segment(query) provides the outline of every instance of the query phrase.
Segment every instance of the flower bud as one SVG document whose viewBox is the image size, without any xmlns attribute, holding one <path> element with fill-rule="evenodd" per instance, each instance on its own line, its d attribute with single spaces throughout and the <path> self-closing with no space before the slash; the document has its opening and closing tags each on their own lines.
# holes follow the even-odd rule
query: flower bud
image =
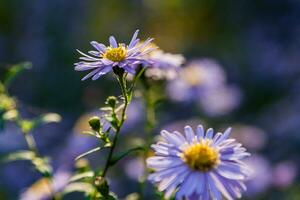
<svg viewBox="0 0 300 200">
<path fill-rule="evenodd" d="M 96 116 L 92 117 L 89 119 L 89 124 L 92 129 L 93 130 L 99 132 L 101 127 L 100 118 Z"/>
<path fill-rule="evenodd" d="M 106 101 L 106 104 L 113 108 L 115 108 L 115 107 L 117 103 L 117 98 L 114 96 L 109 96 Z"/>
</svg>

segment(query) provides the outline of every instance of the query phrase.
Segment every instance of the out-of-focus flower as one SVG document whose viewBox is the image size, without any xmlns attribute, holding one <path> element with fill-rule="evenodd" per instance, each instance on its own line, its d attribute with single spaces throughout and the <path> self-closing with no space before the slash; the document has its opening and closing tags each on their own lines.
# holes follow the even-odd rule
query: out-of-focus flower
<svg viewBox="0 0 300 200">
<path fill-rule="evenodd" d="M 244 182 L 250 172 L 249 168 L 240 160 L 250 155 L 242 146 L 233 139 L 228 139 L 232 128 L 228 128 L 223 134 L 219 132 L 215 134 L 212 128 L 208 129 L 205 134 L 203 127 L 199 125 L 195 134 L 193 130 L 190 126 L 185 126 L 185 136 L 176 131 L 172 133 L 163 130 L 161 134 L 165 141 L 161 141 L 151 147 L 155 150 L 155 156 L 147 159 L 147 166 L 155 170 L 155 172 L 149 176 L 149 180 L 158 184 L 158 191 L 165 191 L 165 197 L 168 199 L 177 188 L 176 199 L 181 199 L 185 198 L 190 200 L 195 199 L 222 199 L 223 196 L 228 199 L 240 198 L 242 191 L 247 190 Z"/>
<path fill-rule="evenodd" d="M 62 191 L 64 187 L 68 184 L 69 179 L 72 175 L 68 172 L 64 171 L 58 171 L 54 176 L 52 181 L 50 183 L 48 179 L 43 178 L 39 180 L 29 187 L 26 191 L 21 194 L 20 199 L 21 200 L 45 200 L 50 198 L 52 194 L 52 192 L 56 193 Z"/>
<path fill-rule="evenodd" d="M 261 129 L 257 127 L 253 126 L 245 125 L 239 125 L 241 124 L 233 126 L 233 129 L 232 136 L 240 142 L 249 150 L 258 150 L 262 148 L 265 144 L 267 138 L 265 132 Z"/>
<path fill-rule="evenodd" d="M 178 101 L 197 100 L 205 90 L 218 87 L 224 85 L 226 77 L 224 72 L 220 65 L 213 60 L 209 59 L 201 59 L 192 61 L 182 68 L 179 75 L 178 79 L 171 81 L 168 85 L 167 91 L 171 99 Z"/>
<path fill-rule="evenodd" d="M 178 73 L 178 71 L 185 60 L 185 58 L 180 54 L 176 54 L 166 53 L 161 50 L 156 50 L 147 55 L 147 57 L 153 62 L 152 66 L 154 66 L 149 68 L 145 71 L 145 75 L 155 80 L 162 80 L 166 79 L 167 80 L 171 80 L 177 77 Z"/>
<path fill-rule="evenodd" d="M 139 40 L 137 37 L 139 31 L 136 30 L 128 46 L 123 43 L 117 43 L 116 39 L 112 36 L 109 37 L 110 46 L 106 46 L 103 44 L 92 40 L 91 44 L 97 51 L 91 51 L 87 52 L 91 55 L 88 55 L 78 50 L 78 52 L 84 56 L 79 59 L 84 60 L 75 64 L 75 70 L 80 71 L 93 70 L 88 74 L 81 80 L 85 80 L 92 77 L 92 80 L 96 80 L 101 76 L 113 70 L 114 67 L 122 68 L 127 72 L 131 74 L 135 74 L 135 66 L 139 64 L 143 64 L 150 65 L 150 61 L 144 57 L 147 54 L 154 50 L 156 48 L 152 48 L 149 45 L 153 39 L 149 38 L 143 43 L 139 44 Z"/>
<path fill-rule="evenodd" d="M 231 86 L 227 85 L 226 81 L 226 77 L 225 73 L 222 68 L 218 63 L 213 60 L 209 59 L 201 59 L 190 62 L 185 68 L 184 66 L 180 72 L 179 78 L 175 80 L 170 82 L 167 86 L 167 92 L 170 98 L 173 100 L 181 102 L 182 101 L 193 101 L 198 103 L 198 104 L 207 115 L 212 116 L 216 116 L 223 115 L 231 111 L 238 106 L 240 102 L 242 97 L 241 92 L 237 86 Z"/>
<path fill-rule="evenodd" d="M 255 195 L 264 191 L 270 186 L 272 180 L 272 176 L 271 171 L 272 173 L 271 167 L 268 161 L 263 157 L 259 155 L 252 155 L 252 156 L 246 159 L 245 162 L 248 166 L 252 169 L 249 177 L 247 182 L 246 183 L 247 188 L 246 195 L 249 196 L 255 196 Z"/>
<path fill-rule="evenodd" d="M 291 161 L 285 161 L 278 164 L 273 168 L 273 174 L 272 172 L 273 181 L 272 179 L 273 185 L 274 185 L 281 188 L 285 188 L 291 185 L 296 177 L 298 172 L 297 171 L 297 166 Z"/>
<path fill-rule="evenodd" d="M 143 159 L 141 158 L 137 158 L 129 160 L 125 163 L 125 172 L 129 178 L 130 178 L 134 180 L 140 180 L 140 179 L 144 174 L 144 168 L 145 168 Z"/>
<path fill-rule="evenodd" d="M 144 119 L 144 115 L 142 114 L 145 112 L 144 103 L 137 99 L 133 99 L 127 109 L 126 114 L 127 117 L 125 122 L 124 123 L 124 129 L 122 129 L 126 132 L 129 132 L 133 130 L 137 131 L 140 127 L 142 130 L 142 123 Z"/>
<path fill-rule="evenodd" d="M 206 114 L 210 116 L 218 116 L 223 115 L 231 111 L 238 106 L 241 100 L 242 94 L 241 96 L 241 92 L 238 87 L 232 86 L 223 86 L 218 88 L 217 88 L 203 92 L 202 96 L 199 100 L 199 103 L 201 107 Z"/>
</svg>

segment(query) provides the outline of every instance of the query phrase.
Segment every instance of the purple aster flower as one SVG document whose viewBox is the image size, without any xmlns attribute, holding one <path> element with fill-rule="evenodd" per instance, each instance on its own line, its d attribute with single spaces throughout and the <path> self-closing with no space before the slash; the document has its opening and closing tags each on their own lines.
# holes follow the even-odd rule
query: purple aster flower
<svg viewBox="0 0 300 200">
<path fill-rule="evenodd" d="M 197 101 L 202 96 L 204 92 L 218 88 L 226 84 L 226 75 L 224 71 L 220 65 L 215 61 L 211 59 L 198 59 L 190 62 L 185 66 L 181 70 L 178 78 L 170 82 L 167 86 L 167 92 L 171 99 L 177 101 Z"/>
<path fill-rule="evenodd" d="M 83 56 L 78 59 L 84 60 L 75 64 L 75 70 L 82 71 L 90 70 L 92 71 L 81 80 L 85 80 L 92 77 L 92 80 L 96 80 L 101 76 L 113 70 L 114 67 L 118 67 L 123 69 L 127 72 L 131 74 L 135 74 L 135 65 L 141 64 L 150 65 L 151 62 L 147 59 L 144 56 L 154 50 L 156 48 L 153 48 L 149 45 L 153 39 L 149 38 L 145 41 L 139 44 L 139 40 L 137 37 L 139 30 L 136 30 L 128 46 L 123 43 L 117 43 L 116 39 L 112 36 L 109 37 L 109 41 L 110 45 L 106 46 L 103 44 L 92 40 L 91 44 L 97 51 L 89 51 L 89 55 L 77 50 Z"/>
<path fill-rule="evenodd" d="M 226 114 L 232 111 L 237 108 L 242 100 L 242 93 L 240 89 L 236 86 L 229 85 L 226 85 L 212 89 L 209 89 L 205 91 L 201 94 L 201 98 L 199 98 L 198 104 L 203 110 L 206 114 L 212 117 L 225 115 Z"/>
<path fill-rule="evenodd" d="M 193 130 L 190 126 L 185 126 L 185 136 L 176 131 L 171 133 L 167 131 L 163 130 L 161 134 L 165 141 L 161 141 L 151 146 L 155 152 L 155 156 L 147 159 L 147 166 L 155 171 L 154 173 L 149 176 L 149 180 L 158 184 L 158 191 L 165 191 L 165 197 L 168 198 L 176 191 L 176 200 L 195 200 L 202 199 L 207 200 L 211 198 L 221 200 L 223 195 L 227 199 L 231 199 L 240 198 L 242 191 L 247 190 L 244 182 L 250 172 L 249 168 L 240 160 L 250 155 L 242 146 L 233 139 L 228 138 L 232 128 L 228 128 L 224 133 L 214 133 L 212 128 L 208 129 L 205 134 L 203 127 L 199 124 L 195 134 Z"/>
<path fill-rule="evenodd" d="M 293 161 L 284 161 L 282 162 L 281 162 L 274 167 L 272 174 L 272 181 L 275 186 L 281 188 L 286 188 L 290 186 L 294 181 L 298 173 L 297 166 Z"/>
<path fill-rule="evenodd" d="M 161 50 L 156 50 L 147 55 L 148 59 L 153 62 L 152 67 L 148 68 L 145 73 L 146 76 L 151 78 L 155 80 L 161 80 L 165 79 L 168 80 L 172 80 L 176 78 L 178 74 L 178 72 L 182 64 L 184 63 L 185 59 L 181 54 L 176 54 L 166 53 Z"/>
<path fill-rule="evenodd" d="M 249 197 L 254 197 L 259 194 L 264 192 L 270 187 L 272 180 L 272 170 L 271 166 L 269 162 L 266 158 L 262 156 L 257 154 L 253 154 L 251 157 L 247 158 L 244 162 L 252 169 L 247 181 L 246 180 L 247 192 L 244 194 Z"/>
</svg>

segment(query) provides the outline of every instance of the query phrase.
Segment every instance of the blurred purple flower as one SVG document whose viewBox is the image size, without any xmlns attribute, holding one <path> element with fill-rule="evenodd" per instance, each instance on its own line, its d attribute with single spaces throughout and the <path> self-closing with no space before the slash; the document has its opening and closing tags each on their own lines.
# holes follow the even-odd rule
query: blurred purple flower
<svg viewBox="0 0 300 200">
<path fill-rule="evenodd" d="M 291 185 L 296 177 L 298 172 L 296 164 L 291 161 L 285 161 L 276 165 L 273 169 L 272 178 L 273 176 L 273 184 L 278 187 L 281 188 L 285 188 Z"/>
<path fill-rule="evenodd" d="M 162 80 L 166 79 L 167 80 L 171 80 L 177 77 L 178 73 L 178 71 L 185 60 L 185 58 L 180 54 L 176 54 L 166 53 L 161 50 L 155 50 L 146 56 L 153 63 L 152 65 L 153 67 L 148 68 L 145 73 L 146 76 L 151 78 L 155 80 Z"/>
<path fill-rule="evenodd" d="M 241 92 L 238 87 L 234 86 L 223 86 L 209 90 L 204 91 L 201 98 L 199 100 L 199 104 L 205 113 L 210 116 L 218 116 L 223 115 L 231 111 L 236 108 L 239 104 L 241 100 L 242 97 Z"/>
<path fill-rule="evenodd" d="M 192 61 L 182 68 L 179 75 L 178 79 L 170 82 L 167 87 L 167 91 L 171 99 L 177 101 L 181 101 L 198 100 L 204 91 L 224 85 L 226 79 L 225 74 L 223 70 L 220 65 L 213 60 L 209 59 L 200 59 Z"/>
<path fill-rule="evenodd" d="M 125 172 L 129 178 L 133 179 L 138 181 L 144 175 L 145 169 L 144 160 L 141 158 L 136 158 L 134 159 L 128 160 L 125 164 Z"/>
<path fill-rule="evenodd" d="M 127 72 L 131 74 L 135 74 L 135 65 L 141 64 L 150 65 L 150 61 L 144 57 L 147 54 L 156 49 L 149 46 L 149 45 L 153 39 L 149 37 L 144 43 L 139 43 L 139 39 L 137 37 L 139 30 L 136 30 L 128 46 L 123 43 L 117 43 L 116 39 L 111 35 L 109 39 L 110 46 L 106 46 L 103 44 L 92 40 L 91 44 L 97 51 L 89 51 L 90 56 L 78 50 L 77 51 L 84 56 L 78 59 L 84 60 L 75 64 L 75 70 L 80 71 L 93 70 L 81 80 L 85 80 L 92 77 L 92 80 L 96 80 L 101 76 L 113 70 L 114 67 L 118 67 L 123 69 Z"/>
<path fill-rule="evenodd" d="M 252 197 L 260 193 L 265 191 L 270 185 L 272 180 L 272 176 L 271 171 L 272 173 L 271 167 L 268 161 L 263 157 L 259 155 L 252 155 L 252 156 L 246 159 L 245 162 L 252 170 L 246 183 L 247 188 L 246 195 Z"/>
<path fill-rule="evenodd" d="M 241 142 L 248 150 L 258 150 L 262 148 L 265 145 L 267 137 L 264 131 L 258 127 L 246 125 L 234 125 L 233 128 L 232 136 L 237 139 L 237 141 Z"/>
<path fill-rule="evenodd" d="M 71 173 L 67 171 L 58 171 L 54 174 L 53 179 L 49 186 L 49 181 L 44 178 L 43 178 L 39 180 L 33 184 L 21 194 L 19 199 L 22 200 L 45 200 L 50 198 L 51 196 L 51 192 L 58 193 L 56 192 L 61 192 L 68 183 L 70 176 L 71 178 Z M 49 187 L 51 187 L 53 191 L 50 191 Z"/>
<path fill-rule="evenodd" d="M 142 128 L 143 123 L 142 122 L 144 119 L 144 115 L 142 114 L 146 111 L 143 110 L 145 110 L 143 102 L 137 99 L 133 99 L 127 109 L 126 114 L 127 117 L 125 122 L 124 123 L 124 127 L 122 132 L 129 132 L 133 130 L 137 130 L 138 128 Z"/>
</svg>

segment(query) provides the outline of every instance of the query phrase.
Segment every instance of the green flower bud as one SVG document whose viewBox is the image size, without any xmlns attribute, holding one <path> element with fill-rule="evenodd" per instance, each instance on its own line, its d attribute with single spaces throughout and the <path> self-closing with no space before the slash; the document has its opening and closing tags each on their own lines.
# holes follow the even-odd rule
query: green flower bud
<svg viewBox="0 0 300 200">
<path fill-rule="evenodd" d="M 99 132 L 101 127 L 100 118 L 96 116 L 92 117 L 89 119 L 89 124 L 92 129 L 93 130 L 97 132 Z"/>
<path fill-rule="evenodd" d="M 113 108 L 115 108 L 115 107 L 118 102 L 116 97 L 114 96 L 109 96 L 106 101 L 106 104 Z"/>
</svg>

